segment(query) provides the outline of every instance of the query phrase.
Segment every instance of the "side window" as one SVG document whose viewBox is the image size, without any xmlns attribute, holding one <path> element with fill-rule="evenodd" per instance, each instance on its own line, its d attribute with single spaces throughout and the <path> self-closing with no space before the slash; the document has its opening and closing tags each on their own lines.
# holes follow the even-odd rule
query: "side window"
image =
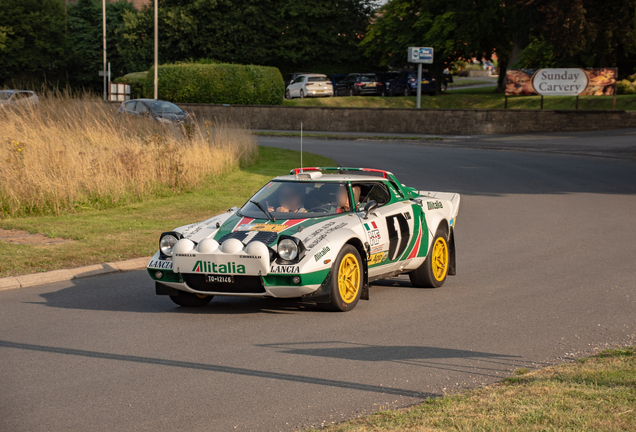
<svg viewBox="0 0 636 432">
<path fill-rule="evenodd" d="M 391 196 L 385 184 L 381 182 L 374 182 L 372 183 L 365 183 L 355 184 L 352 186 L 354 191 L 354 197 L 357 193 L 356 188 L 359 188 L 359 199 L 356 205 L 359 206 L 363 206 L 371 200 L 378 202 L 379 206 L 382 206 L 389 202 Z"/>
<path fill-rule="evenodd" d="M 303 76 L 298 76 L 292 83 L 294 84 L 302 82 Z"/>
<path fill-rule="evenodd" d="M 136 105 L 136 107 L 135 111 L 139 113 L 148 113 L 148 110 L 146 106 L 140 101 L 138 101 Z"/>
<path fill-rule="evenodd" d="M 137 102 L 127 102 L 123 104 L 123 108 L 128 111 L 133 111 L 134 109 L 134 104 Z"/>
</svg>

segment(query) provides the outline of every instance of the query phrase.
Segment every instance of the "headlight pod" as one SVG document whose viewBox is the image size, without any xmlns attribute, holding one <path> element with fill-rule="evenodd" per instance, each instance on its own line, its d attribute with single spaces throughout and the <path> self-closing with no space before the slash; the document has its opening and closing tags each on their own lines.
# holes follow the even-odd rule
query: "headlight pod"
<svg viewBox="0 0 636 432">
<path fill-rule="evenodd" d="M 285 238 L 278 243 L 278 253 L 281 258 L 288 261 L 292 261 L 296 259 L 298 255 L 298 246 L 295 242 L 288 238 Z"/>
<path fill-rule="evenodd" d="M 182 237 L 181 233 L 172 232 L 168 232 L 162 234 L 160 238 L 160 243 L 159 248 L 162 256 L 167 257 L 172 256 L 174 246 Z"/>
<path fill-rule="evenodd" d="M 302 260 L 304 256 L 305 252 L 305 248 L 300 239 L 290 236 L 283 235 L 279 237 L 277 251 L 278 256 L 280 261 L 287 262 L 298 262 Z"/>
</svg>

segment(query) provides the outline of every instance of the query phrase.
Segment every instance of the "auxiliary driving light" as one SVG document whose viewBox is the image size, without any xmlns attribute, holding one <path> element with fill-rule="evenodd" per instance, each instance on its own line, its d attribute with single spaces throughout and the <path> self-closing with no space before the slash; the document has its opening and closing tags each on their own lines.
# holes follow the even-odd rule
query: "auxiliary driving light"
<svg viewBox="0 0 636 432">
<path fill-rule="evenodd" d="M 298 276 L 294 276 L 292 279 L 293 283 L 296 284 L 300 284 L 301 280 L 302 279 Z"/>
<path fill-rule="evenodd" d="M 162 279 L 163 275 L 164 274 L 160 271 L 157 271 L 155 274 L 156 279 Z"/>
</svg>

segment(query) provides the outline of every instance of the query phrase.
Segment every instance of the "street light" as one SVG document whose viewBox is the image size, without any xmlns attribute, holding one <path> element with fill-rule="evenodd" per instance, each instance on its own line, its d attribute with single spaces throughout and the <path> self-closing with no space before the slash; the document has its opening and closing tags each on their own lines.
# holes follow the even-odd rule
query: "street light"
<svg viewBox="0 0 636 432">
<path fill-rule="evenodd" d="M 103 74 L 104 78 L 103 85 L 103 97 L 105 102 L 107 99 L 107 82 L 108 78 L 107 73 L 107 53 L 106 48 L 107 50 L 106 43 L 106 0 L 102 0 L 103 6 Z"/>
<path fill-rule="evenodd" d="M 155 0 L 154 21 L 154 99 L 157 100 L 158 98 L 158 1 L 160 0 Z"/>
</svg>

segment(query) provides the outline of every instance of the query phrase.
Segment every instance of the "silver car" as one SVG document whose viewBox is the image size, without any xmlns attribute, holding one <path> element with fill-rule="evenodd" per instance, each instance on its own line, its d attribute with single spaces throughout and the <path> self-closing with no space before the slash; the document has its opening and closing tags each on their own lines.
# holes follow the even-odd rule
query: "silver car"
<svg viewBox="0 0 636 432">
<path fill-rule="evenodd" d="M 32 91 L 22 90 L 17 90 L 12 89 L 8 90 L 0 90 L 0 106 L 9 105 L 15 106 L 18 105 L 23 105 L 33 103 L 38 103 L 39 99 L 36 93 Z"/>
<path fill-rule="evenodd" d="M 285 95 L 286 99 L 312 97 L 331 97 L 333 94 L 333 85 L 326 75 L 320 74 L 303 74 L 294 79 L 288 86 Z"/>
</svg>

